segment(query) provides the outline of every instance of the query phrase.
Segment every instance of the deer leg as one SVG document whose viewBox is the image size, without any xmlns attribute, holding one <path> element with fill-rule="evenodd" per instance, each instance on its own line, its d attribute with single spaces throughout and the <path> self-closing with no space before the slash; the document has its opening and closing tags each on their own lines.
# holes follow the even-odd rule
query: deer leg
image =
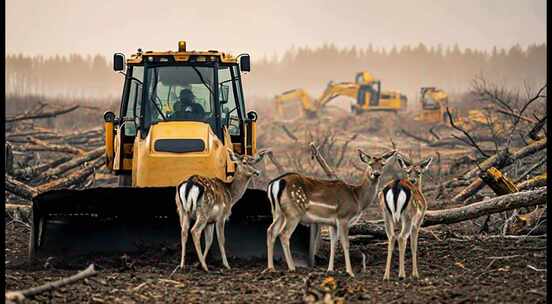
<svg viewBox="0 0 552 304">
<path fill-rule="evenodd" d="M 329 272 L 333 272 L 334 270 L 334 261 L 336 248 L 337 238 L 338 238 L 336 229 L 333 225 L 329 227 L 330 235 L 330 255 L 328 267 L 327 271 Z"/>
<path fill-rule="evenodd" d="M 295 267 L 293 259 L 290 248 L 290 239 L 300 220 L 299 218 L 295 219 L 286 219 L 285 224 L 282 231 L 280 235 L 280 239 L 284 254 L 288 267 L 289 271 L 295 271 Z"/>
<path fill-rule="evenodd" d="M 197 255 L 202 267 L 205 271 L 208 271 L 208 269 L 204 258 L 202 253 L 200 240 L 201 236 L 201 234 L 207 224 L 207 221 L 203 217 L 198 215 L 196 219 L 196 221 L 191 231 L 192 237 Z"/>
<path fill-rule="evenodd" d="M 188 215 L 181 215 L 180 217 L 181 231 L 181 254 L 180 269 L 184 269 L 185 259 L 186 247 L 187 239 L 189 231 L 188 232 L 189 226 L 189 219 Z"/>
<path fill-rule="evenodd" d="M 384 211 L 384 219 L 385 229 L 388 239 L 388 245 L 387 256 L 386 267 L 383 280 L 389 280 L 391 268 L 393 252 L 396 239 L 394 232 L 394 228 L 393 224 L 392 219 L 388 214 L 387 211 Z"/>
<path fill-rule="evenodd" d="M 350 260 L 349 251 L 348 227 L 348 221 L 346 220 L 338 220 L 338 226 L 337 228 L 338 232 L 337 232 L 340 239 L 344 254 L 346 266 L 346 272 L 352 277 L 354 277 Z"/>
<path fill-rule="evenodd" d="M 213 241 L 214 229 L 214 224 L 208 224 L 205 228 L 204 237 L 205 243 L 205 247 L 203 253 L 203 258 L 206 259 L 208 252 L 209 251 Z"/>
<path fill-rule="evenodd" d="M 418 279 L 419 275 L 417 265 L 417 243 L 419 234 L 419 230 L 421 226 L 424 214 L 422 214 L 420 219 L 413 228 L 411 234 L 410 239 L 411 243 L 412 265 L 412 276 Z"/>
<path fill-rule="evenodd" d="M 417 228 L 413 228 L 410 237 L 411 252 L 412 258 L 412 277 L 417 278 L 419 277 L 417 266 L 417 248 L 418 230 Z"/>
<path fill-rule="evenodd" d="M 401 223 L 402 225 L 398 240 L 399 244 L 399 278 L 406 278 L 405 269 L 405 256 L 406 244 L 412 229 L 412 221 L 405 216 L 401 217 Z"/>
<path fill-rule="evenodd" d="M 315 223 L 310 225 L 310 231 L 309 252 L 309 260 L 310 266 L 315 266 L 315 256 L 318 250 L 320 237 L 320 225 Z"/>
<path fill-rule="evenodd" d="M 225 241 L 224 228 L 225 224 L 224 220 L 222 220 L 216 223 L 217 242 L 218 240 L 219 250 L 222 258 L 223 266 L 228 269 L 230 269 L 229 263 L 228 263 L 225 250 Z"/>
<path fill-rule="evenodd" d="M 268 260 L 267 270 L 274 270 L 273 254 L 275 241 L 282 229 L 282 227 L 285 222 L 285 217 L 279 213 L 274 219 L 272 223 L 267 230 L 267 262 Z"/>
</svg>

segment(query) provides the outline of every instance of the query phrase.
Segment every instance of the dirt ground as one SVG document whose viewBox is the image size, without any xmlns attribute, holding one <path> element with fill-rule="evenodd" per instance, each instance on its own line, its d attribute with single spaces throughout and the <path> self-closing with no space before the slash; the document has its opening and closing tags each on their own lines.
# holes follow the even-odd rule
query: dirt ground
<svg viewBox="0 0 552 304">
<path fill-rule="evenodd" d="M 179 261 L 178 246 L 121 257 L 122 255 L 86 257 L 71 259 L 42 259 L 31 265 L 26 258 L 28 228 L 18 223 L 6 221 L 6 290 L 18 290 L 36 286 L 72 275 L 93 263 L 99 272 L 96 276 L 25 301 L 27 303 L 192 303 L 302 303 L 305 289 L 305 279 L 309 277 L 311 284 L 318 285 L 328 276 L 332 276 L 337 284 L 334 297 L 340 297 L 349 303 L 546 303 L 546 238 L 536 237 L 517 239 L 463 237 L 449 227 L 433 229 L 422 233 L 419 243 L 419 268 L 422 278 L 418 280 L 409 279 L 398 280 L 398 252 L 395 252 L 392 279 L 387 282 L 382 281 L 387 246 L 385 240 L 353 240 L 351 251 L 356 278 L 350 278 L 344 272 L 343 256 L 339 247 L 335 273 L 326 273 L 325 269 L 327 261 L 321 258 L 316 269 L 299 268 L 296 273 L 288 273 L 282 261 L 277 263 L 277 273 L 262 273 L 266 260 L 254 260 L 250 261 L 230 259 L 231 270 L 223 270 L 221 264 L 215 261 L 210 263 L 211 273 L 204 273 L 197 264 L 187 265 L 185 272 L 179 272 L 169 279 L 169 275 Z M 366 272 L 362 272 L 361 252 L 367 255 Z M 323 243 L 320 257 L 327 257 L 327 244 Z M 410 257 L 407 249 L 406 270 L 410 273 Z"/>
</svg>

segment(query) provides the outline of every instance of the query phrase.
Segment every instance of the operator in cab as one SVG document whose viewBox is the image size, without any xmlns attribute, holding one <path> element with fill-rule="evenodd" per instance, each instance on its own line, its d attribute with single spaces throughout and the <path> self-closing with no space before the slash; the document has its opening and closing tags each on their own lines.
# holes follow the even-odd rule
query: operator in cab
<svg viewBox="0 0 552 304">
<path fill-rule="evenodd" d="M 174 120 L 201 120 L 204 118 L 205 112 L 202 106 L 198 103 L 196 103 L 195 96 L 190 89 L 182 89 L 179 95 L 179 99 L 174 105 L 174 111 L 169 119 Z"/>
</svg>

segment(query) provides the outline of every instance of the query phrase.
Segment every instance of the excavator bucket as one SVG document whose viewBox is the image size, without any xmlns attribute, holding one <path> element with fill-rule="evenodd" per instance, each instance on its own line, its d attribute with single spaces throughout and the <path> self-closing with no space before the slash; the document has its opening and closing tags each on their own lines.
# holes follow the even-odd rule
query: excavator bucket
<svg viewBox="0 0 552 304">
<path fill-rule="evenodd" d="M 175 202 L 175 187 L 151 188 L 135 188 L 129 187 L 109 188 L 105 187 L 80 190 L 56 190 L 43 193 L 33 199 L 32 210 L 32 220 L 29 250 L 29 255 L 31 259 L 41 256 L 69 256 L 112 253 L 130 253 L 165 246 L 174 246 L 180 243 L 180 225 L 178 220 Z M 272 220 L 270 205 L 265 191 L 249 189 L 234 207 L 225 229 L 227 255 L 231 257 L 246 258 L 266 258 L 266 231 Z M 314 265 L 314 246 L 312 240 L 315 236 L 309 227 L 299 226 L 293 236 L 291 242 L 294 259 L 301 265 Z M 211 259 L 219 257 L 218 246 L 212 246 L 209 254 Z M 282 258 L 283 254 L 278 241 L 275 250 L 275 259 Z M 191 252 L 187 255 L 196 257 L 190 242 L 186 248 Z"/>
</svg>

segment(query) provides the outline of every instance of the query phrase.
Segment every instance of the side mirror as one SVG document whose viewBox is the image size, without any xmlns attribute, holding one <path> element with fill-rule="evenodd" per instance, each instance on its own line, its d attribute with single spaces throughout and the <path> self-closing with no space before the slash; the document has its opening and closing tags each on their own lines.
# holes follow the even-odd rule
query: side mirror
<svg viewBox="0 0 552 304">
<path fill-rule="evenodd" d="M 104 113 L 104 121 L 107 122 L 114 122 L 115 120 L 115 114 L 113 112 L 109 111 Z"/>
<path fill-rule="evenodd" d="M 245 54 L 240 57 L 240 67 L 241 71 L 247 72 L 251 71 L 250 60 L 250 56 L 247 54 Z"/>
<path fill-rule="evenodd" d="M 247 118 L 251 121 L 256 121 L 258 117 L 258 114 L 254 111 L 249 111 L 247 114 Z"/>
<path fill-rule="evenodd" d="M 123 71 L 124 69 L 124 58 L 125 60 L 124 54 L 120 53 L 115 53 L 113 57 L 113 70 L 116 71 Z"/>
<path fill-rule="evenodd" d="M 225 104 L 228 102 L 229 94 L 229 86 L 221 84 L 220 87 L 220 102 L 221 104 Z"/>
</svg>

